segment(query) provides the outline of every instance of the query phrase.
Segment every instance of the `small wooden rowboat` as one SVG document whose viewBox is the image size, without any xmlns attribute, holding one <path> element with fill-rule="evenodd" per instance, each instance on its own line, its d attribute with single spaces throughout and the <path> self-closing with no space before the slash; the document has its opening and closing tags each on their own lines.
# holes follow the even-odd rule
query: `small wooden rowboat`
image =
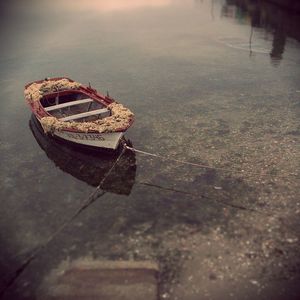
<svg viewBox="0 0 300 300">
<path fill-rule="evenodd" d="M 131 111 L 107 95 L 106 97 L 89 86 L 85 86 L 68 78 L 61 77 L 57 78 L 47 78 L 43 80 L 31 82 L 25 86 L 25 98 L 33 113 L 40 123 L 45 133 L 64 140 L 74 143 L 87 146 L 110 149 L 116 149 L 125 132 L 132 124 L 134 120 L 134 116 Z"/>
</svg>

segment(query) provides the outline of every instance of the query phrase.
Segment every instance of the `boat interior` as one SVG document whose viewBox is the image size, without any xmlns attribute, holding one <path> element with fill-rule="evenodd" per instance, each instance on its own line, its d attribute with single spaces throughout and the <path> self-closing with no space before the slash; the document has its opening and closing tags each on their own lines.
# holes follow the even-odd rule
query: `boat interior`
<svg viewBox="0 0 300 300">
<path fill-rule="evenodd" d="M 71 93 L 59 95 L 59 93 L 49 96 L 44 96 L 40 101 L 45 110 L 50 114 L 58 119 L 62 121 L 91 122 L 96 120 L 110 116 L 111 114 L 110 110 L 100 103 L 90 98 L 86 95 L 82 93 L 75 92 Z"/>
</svg>

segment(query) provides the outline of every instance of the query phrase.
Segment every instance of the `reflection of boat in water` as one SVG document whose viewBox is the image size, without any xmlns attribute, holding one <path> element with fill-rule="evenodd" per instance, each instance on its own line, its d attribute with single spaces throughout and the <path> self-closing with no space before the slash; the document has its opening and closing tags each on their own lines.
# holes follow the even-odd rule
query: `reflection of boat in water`
<svg viewBox="0 0 300 300">
<path fill-rule="evenodd" d="M 37 119 L 32 115 L 29 125 L 32 132 L 39 145 L 46 153 L 49 158 L 63 171 L 70 174 L 76 178 L 85 182 L 93 186 L 98 186 L 115 162 L 120 153 L 115 153 L 97 152 L 90 149 L 82 149 L 71 145 L 51 137 L 45 135 Z M 136 166 L 135 153 L 126 149 L 119 161 L 114 168 L 101 187 L 103 190 L 114 193 L 119 194 L 129 195 L 135 180 Z"/>
</svg>

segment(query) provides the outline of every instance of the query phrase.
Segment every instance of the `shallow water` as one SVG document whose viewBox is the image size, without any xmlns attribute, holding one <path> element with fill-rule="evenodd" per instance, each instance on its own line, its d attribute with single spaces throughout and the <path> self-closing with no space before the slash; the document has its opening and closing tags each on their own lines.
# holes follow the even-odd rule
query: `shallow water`
<svg viewBox="0 0 300 300">
<path fill-rule="evenodd" d="M 250 5 L 247 1 L 194 1 L 190 0 L 124 1 L 88 1 L 76 2 L 64 0 L 1 4 L 1 32 L 0 83 L 3 104 L 0 113 L 1 137 L 1 175 L 0 252 L 1 276 L 0 287 L 5 290 L 6 299 L 23 299 L 33 297 L 49 273 L 65 261 L 83 257 L 106 259 L 152 259 L 160 262 L 164 270 L 161 282 L 161 294 L 176 299 L 190 299 L 199 293 L 205 299 L 220 299 L 216 291 L 223 291 L 222 299 L 230 298 L 231 291 L 243 293 L 244 299 L 264 299 L 274 294 L 296 300 L 295 286 L 288 286 L 285 280 L 298 282 L 300 260 L 298 256 L 299 218 L 299 153 L 300 47 L 299 14 L 266 3 Z M 102 186 L 104 192 L 86 209 L 70 222 L 71 217 L 94 191 L 116 159 L 103 154 L 83 153 L 45 138 L 32 129 L 31 115 L 23 99 L 23 87 L 28 82 L 46 77 L 65 75 L 84 84 L 89 82 L 103 93 L 107 91 L 136 114 L 136 121 L 126 135 L 136 148 L 174 158 L 231 170 L 227 172 L 194 167 L 127 152 Z M 37 248 L 39 253 L 14 281 L 15 273 Z M 204 271 L 196 276 L 192 265 Z M 216 243 L 214 249 L 205 246 L 208 242 Z M 186 279 L 193 275 L 198 281 Z M 219 255 L 225 259 L 218 263 Z"/>
</svg>

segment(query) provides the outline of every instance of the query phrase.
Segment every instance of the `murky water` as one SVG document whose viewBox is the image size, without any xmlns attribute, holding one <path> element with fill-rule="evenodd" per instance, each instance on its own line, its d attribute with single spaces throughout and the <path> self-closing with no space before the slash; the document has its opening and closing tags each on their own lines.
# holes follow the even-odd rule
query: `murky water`
<svg viewBox="0 0 300 300">
<path fill-rule="evenodd" d="M 173 299 L 196 299 L 200 294 L 203 299 L 225 299 L 242 294 L 245 299 L 266 299 L 275 295 L 280 299 L 296 299 L 300 272 L 299 241 L 299 169 L 300 33 L 299 14 L 266 3 L 251 4 L 246 1 L 168 0 L 146 1 L 78 1 L 47 1 L 12 2 L 1 7 L 1 34 L 0 81 L 2 105 L 0 112 L 1 136 L 0 150 L 1 154 L 0 285 L 6 299 L 33 299 L 49 273 L 66 261 L 82 257 L 106 259 L 152 259 L 158 261 L 163 269 L 160 294 Z M 174 158 L 227 169 L 232 172 L 203 169 L 126 152 L 117 166 L 102 186 L 103 191 L 95 201 L 72 221 L 68 221 L 92 193 L 115 161 L 117 157 L 79 151 L 44 137 L 33 122 L 23 99 L 23 87 L 28 82 L 46 77 L 65 75 L 84 84 L 89 82 L 98 89 L 111 95 L 130 108 L 137 115 L 134 125 L 126 134 L 136 148 Z M 16 272 L 37 248 L 39 252 L 13 282 Z"/>
</svg>

